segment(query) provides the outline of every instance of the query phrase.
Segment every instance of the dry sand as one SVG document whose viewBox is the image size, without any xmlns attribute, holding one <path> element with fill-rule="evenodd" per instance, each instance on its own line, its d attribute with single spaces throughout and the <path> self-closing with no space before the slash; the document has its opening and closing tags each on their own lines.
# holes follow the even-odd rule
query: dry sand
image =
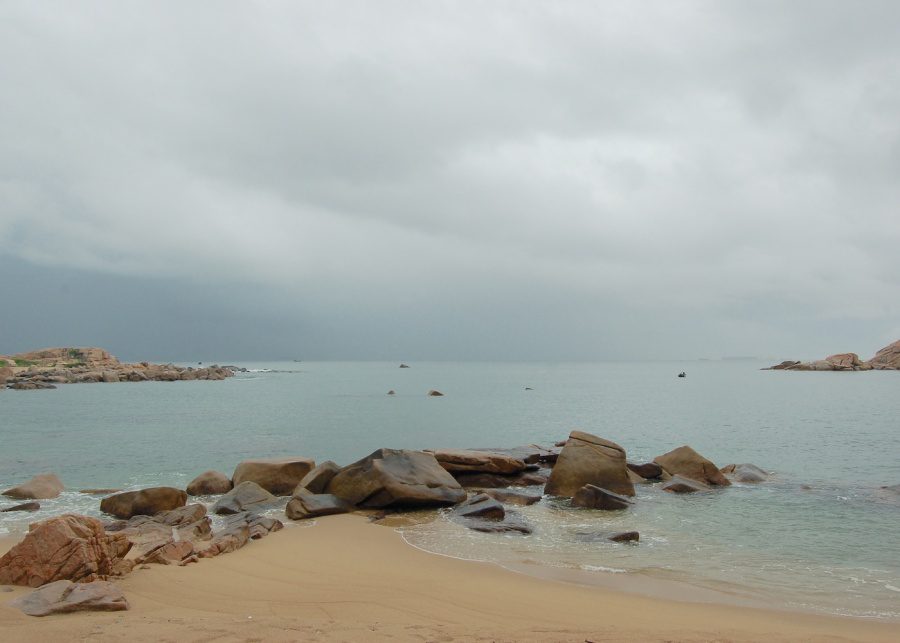
<svg viewBox="0 0 900 643">
<path fill-rule="evenodd" d="M 525 576 L 484 563 L 462 561 L 426 553 L 408 545 L 395 530 L 371 524 L 360 516 L 339 516 L 322 519 L 314 526 L 288 528 L 233 553 L 183 568 L 157 566 L 135 572 L 119 582 L 132 606 L 128 612 L 61 615 L 42 618 L 28 617 L 5 604 L 28 589 L 0 594 L 0 641 L 339 641 L 399 640 L 404 641 L 820 641 L 900 641 L 900 624 L 644 597 L 611 590 Z"/>
</svg>

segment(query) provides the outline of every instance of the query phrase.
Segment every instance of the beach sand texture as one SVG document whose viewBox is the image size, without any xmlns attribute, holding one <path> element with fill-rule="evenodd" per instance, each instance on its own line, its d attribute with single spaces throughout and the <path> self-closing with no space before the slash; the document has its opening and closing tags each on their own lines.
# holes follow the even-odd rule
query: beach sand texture
<svg viewBox="0 0 900 643">
<path fill-rule="evenodd" d="M 38 618 L 26 616 L 6 604 L 29 590 L 21 588 L 0 595 L 0 638 L 4 641 L 337 641 L 399 640 L 414 641 L 900 641 L 900 624 L 653 598 L 517 574 L 491 564 L 459 560 L 423 552 L 407 544 L 395 529 L 369 523 L 364 517 L 348 515 L 321 519 L 313 526 L 288 528 L 231 554 L 182 568 L 161 566 L 138 570 L 119 582 L 132 606 L 128 612 L 76 614 Z"/>
</svg>

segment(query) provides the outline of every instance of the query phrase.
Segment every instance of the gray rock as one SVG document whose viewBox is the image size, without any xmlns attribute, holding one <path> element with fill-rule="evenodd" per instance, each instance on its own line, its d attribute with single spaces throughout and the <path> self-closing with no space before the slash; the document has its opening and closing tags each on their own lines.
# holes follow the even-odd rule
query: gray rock
<svg viewBox="0 0 900 643">
<path fill-rule="evenodd" d="M 572 506 L 605 510 L 617 510 L 629 508 L 633 503 L 625 497 L 614 493 L 610 491 L 594 485 L 588 484 L 577 491 L 572 500 Z"/>
<path fill-rule="evenodd" d="M 719 471 L 734 480 L 744 483 L 756 483 L 766 481 L 769 474 L 762 469 L 752 464 L 746 463 L 742 464 L 731 464 L 724 467 Z"/>
<path fill-rule="evenodd" d="M 315 494 L 322 494 L 325 490 L 332 479 L 342 468 L 332 461 L 327 461 L 318 465 L 302 478 L 294 492 L 295 496 L 298 489 L 304 488 Z"/>
<path fill-rule="evenodd" d="M 285 512 L 288 519 L 299 520 L 346 513 L 353 511 L 353 506 L 337 497 L 331 494 L 315 494 L 301 487 L 288 503 Z"/>
<path fill-rule="evenodd" d="M 509 489 L 486 489 L 483 493 L 496 500 L 504 504 L 509 504 L 522 506 L 526 506 L 534 504 L 540 501 L 542 497 L 540 494 L 531 494 L 520 491 Z"/>
<path fill-rule="evenodd" d="M 277 498 L 254 482 L 246 481 L 237 485 L 230 491 L 222 496 L 212 507 L 212 512 L 221 515 L 237 514 L 251 509 L 256 510 L 264 509 L 267 505 L 271 505 L 277 502 Z"/>
<path fill-rule="evenodd" d="M 31 616 L 40 616 L 81 611 L 120 611 L 130 609 L 123 592 L 114 584 L 106 581 L 99 580 L 88 583 L 73 583 L 67 580 L 60 580 L 43 586 L 33 592 L 12 601 L 10 605 Z"/>
<path fill-rule="evenodd" d="M 503 520 L 506 512 L 502 505 L 498 501 L 483 493 L 476 495 L 455 507 L 453 511 L 454 515 L 463 518 L 479 518 L 485 520 Z"/>
</svg>

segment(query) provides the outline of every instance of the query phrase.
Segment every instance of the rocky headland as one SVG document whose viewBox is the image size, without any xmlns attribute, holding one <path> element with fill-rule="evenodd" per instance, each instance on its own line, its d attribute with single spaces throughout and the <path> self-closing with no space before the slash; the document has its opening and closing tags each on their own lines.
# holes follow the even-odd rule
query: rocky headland
<svg viewBox="0 0 900 643">
<path fill-rule="evenodd" d="M 881 349 L 869 360 L 861 360 L 857 353 L 840 353 L 829 356 L 823 359 L 810 362 L 787 360 L 762 370 L 820 371 L 859 371 L 882 370 L 900 370 L 900 339 Z"/>
<path fill-rule="evenodd" d="M 170 364 L 153 364 L 148 362 L 124 363 L 103 349 L 94 347 L 82 348 L 65 347 L 46 349 L 7 356 L 0 354 L 0 391 L 4 388 L 19 390 L 52 389 L 58 384 L 206 380 L 223 380 L 234 375 L 235 367 L 214 365 L 207 367 L 183 367 Z"/>
</svg>

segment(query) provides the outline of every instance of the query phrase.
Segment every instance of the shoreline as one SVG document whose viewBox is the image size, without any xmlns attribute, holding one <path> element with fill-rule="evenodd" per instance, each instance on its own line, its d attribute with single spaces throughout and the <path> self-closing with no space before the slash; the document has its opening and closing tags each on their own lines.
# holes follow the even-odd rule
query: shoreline
<svg viewBox="0 0 900 643">
<path fill-rule="evenodd" d="M 684 597 L 649 597 L 623 589 L 580 584 L 569 578 L 542 578 L 487 562 L 470 561 L 428 552 L 408 542 L 394 526 L 371 524 L 363 516 L 345 515 L 318 519 L 314 525 L 287 528 L 236 552 L 182 568 L 155 565 L 118 580 L 133 608 L 128 612 L 76 614 L 41 618 L 27 617 L 6 604 L 13 598 L 32 591 L 23 587 L 0 595 L 0 628 L 14 640 L 29 641 L 88 638 L 92 640 L 157 640 L 171 636 L 180 640 L 299 640 L 442 640 L 473 639 L 537 641 L 542 640 L 584 641 L 599 637 L 621 641 L 725 639 L 735 641 L 773 640 L 777 641 L 822 640 L 894 641 L 900 638 L 900 623 L 704 602 L 685 602 Z M 19 538 L 0 538 L 0 551 L 4 551 Z"/>
</svg>

